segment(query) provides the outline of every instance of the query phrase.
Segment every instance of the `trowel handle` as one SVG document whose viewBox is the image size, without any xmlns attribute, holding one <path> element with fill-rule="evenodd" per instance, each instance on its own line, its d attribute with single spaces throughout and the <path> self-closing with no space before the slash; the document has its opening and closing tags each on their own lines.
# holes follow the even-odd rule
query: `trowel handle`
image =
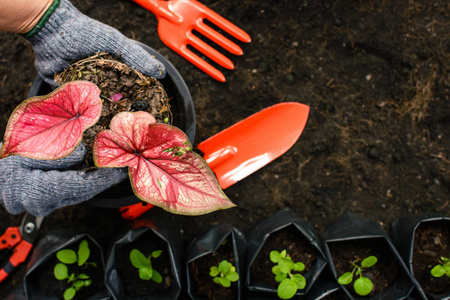
<svg viewBox="0 0 450 300">
<path fill-rule="evenodd" d="M 137 218 L 149 210 L 154 207 L 154 205 L 144 202 L 140 202 L 142 203 L 139 203 L 119 208 L 121 214 L 124 219 L 133 219 Z"/>
</svg>

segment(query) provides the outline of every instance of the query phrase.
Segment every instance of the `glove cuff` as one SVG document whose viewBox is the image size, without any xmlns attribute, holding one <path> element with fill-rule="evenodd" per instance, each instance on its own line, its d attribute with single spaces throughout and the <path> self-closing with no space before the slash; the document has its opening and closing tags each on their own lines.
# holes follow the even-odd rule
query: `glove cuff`
<svg viewBox="0 0 450 300">
<path fill-rule="evenodd" d="M 41 30 L 45 25 L 50 17 L 53 13 L 59 6 L 61 1 L 59 0 L 54 0 L 52 4 L 46 11 L 39 21 L 38 22 L 31 30 L 26 33 L 22 34 L 25 38 L 28 38 L 33 36 Z"/>
</svg>

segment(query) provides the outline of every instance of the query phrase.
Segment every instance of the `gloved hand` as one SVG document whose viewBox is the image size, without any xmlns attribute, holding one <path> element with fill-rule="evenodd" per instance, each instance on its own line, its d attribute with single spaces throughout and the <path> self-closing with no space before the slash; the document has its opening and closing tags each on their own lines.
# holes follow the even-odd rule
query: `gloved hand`
<svg viewBox="0 0 450 300">
<path fill-rule="evenodd" d="M 55 72 L 59 72 L 68 67 L 70 62 L 88 57 L 100 51 L 104 51 L 121 58 L 124 63 L 146 75 L 160 79 L 165 76 L 164 65 L 143 49 L 137 43 L 121 34 L 118 30 L 88 17 L 80 12 L 68 0 L 54 0 L 53 4 L 33 30 L 23 36 L 30 42 L 36 56 L 35 67 L 42 78 L 53 87 L 55 86 L 53 78 Z"/>
<path fill-rule="evenodd" d="M 80 203 L 89 199 L 106 189 L 128 177 L 127 168 L 102 168 L 90 171 L 65 170 L 83 161 L 87 150 L 81 142 L 77 149 L 67 157 L 57 160 L 38 160 L 14 156 L 7 157 L 0 160 L 0 199 L 8 212 L 15 214 L 25 211 L 37 216 L 45 216 L 59 208 Z"/>
</svg>

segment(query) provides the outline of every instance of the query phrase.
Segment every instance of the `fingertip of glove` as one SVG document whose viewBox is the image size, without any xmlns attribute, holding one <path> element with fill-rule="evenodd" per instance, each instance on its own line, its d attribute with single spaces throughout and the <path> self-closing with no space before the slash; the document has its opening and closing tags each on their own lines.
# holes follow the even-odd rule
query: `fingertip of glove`
<svg viewBox="0 0 450 300">
<path fill-rule="evenodd" d="M 150 74 L 150 76 L 152 76 L 156 78 L 157 79 L 163 79 L 166 75 L 166 71 L 163 65 L 161 63 L 161 65 L 157 67 L 157 68 L 153 73 L 155 74 Z"/>
</svg>

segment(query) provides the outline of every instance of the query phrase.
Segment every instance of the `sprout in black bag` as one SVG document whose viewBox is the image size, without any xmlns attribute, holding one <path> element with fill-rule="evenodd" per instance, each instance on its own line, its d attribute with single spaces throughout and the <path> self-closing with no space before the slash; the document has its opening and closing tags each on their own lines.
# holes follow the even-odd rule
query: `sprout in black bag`
<svg viewBox="0 0 450 300">
<path fill-rule="evenodd" d="M 131 223 L 131 229 L 122 234 L 113 244 L 109 252 L 105 273 L 105 283 L 113 299 L 138 299 L 173 300 L 178 298 L 181 290 L 181 261 L 183 252 L 182 245 L 183 239 L 181 227 L 169 218 L 147 216 L 136 220 Z"/>
<path fill-rule="evenodd" d="M 138 273 L 141 280 L 152 280 L 158 283 L 162 283 L 162 277 L 160 273 L 152 267 L 151 259 L 160 257 L 162 250 L 155 250 L 147 257 L 141 252 L 137 249 L 132 249 L 130 253 L 130 261 L 134 267 L 138 269 Z"/>
<path fill-rule="evenodd" d="M 319 238 L 312 228 L 310 224 L 301 219 L 294 213 L 287 208 L 278 212 L 262 222 L 250 233 L 249 238 L 247 258 L 247 275 L 246 280 L 251 296 L 265 297 L 264 295 L 270 296 L 276 293 L 280 299 L 289 299 L 297 295 L 306 295 L 316 281 L 326 265 L 326 260 L 321 248 Z"/>
<path fill-rule="evenodd" d="M 93 300 L 108 299 L 109 295 L 104 284 L 104 267 L 103 252 L 101 247 L 91 235 L 84 233 L 80 233 L 71 229 L 49 231 L 44 238 L 39 241 L 34 250 L 30 259 L 24 281 L 25 290 L 29 300 L 38 299 L 36 300 L 71 299 L 84 299 Z"/>
<path fill-rule="evenodd" d="M 449 271 L 448 261 L 446 261 L 450 254 L 450 217 L 446 217 L 435 213 L 428 213 L 422 215 L 399 218 L 393 222 L 393 240 L 408 267 L 410 272 L 417 282 L 417 298 L 446 300 L 450 300 L 450 278 L 443 274 Z M 441 277 L 433 275 L 443 275 Z M 445 268 L 447 263 L 447 269 Z"/>
<path fill-rule="evenodd" d="M 409 296 L 415 286 L 414 281 L 408 271 L 400 256 L 387 235 L 379 224 L 373 221 L 350 212 L 345 212 L 321 235 L 330 266 L 336 281 L 340 283 L 342 288 L 350 299 L 362 299 L 379 300 L 383 299 L 396 300 L 404 299 Z M 353 269 L 348 262 L 362 262 L 363 269 L 357 269 L 362 266 L 359 264 L 354 274 L 358 277 L 366 278 L 357 282 L 356 286 L 352 285 L 343 285 L 349 280 L 339 280 L 339 277 Z"/>
<path fill-rule="evenodd" d="M 86 271 L 91 266 L 96 268 L 98 263 L 86 261 L 90 258 L 90 251 L 87 240 L 85 239 L 80 242 L 77 253 L 71 249 L 65 249 L 59 250 L 56 254 L 56 256 L 59 261 L 54 268 L 54 275 L 57 280 L 67 280 L 67 282 L 70 286 L 63 292 L 64 300 L 72 300 L 78 291 L 84 287 L 88 287 L 92 284 L 92 280 Z M 69 265 L 77 265 L 82 272 L 75 272 L 69 271 Z"/>
<path fill-rule="evenodd" d="M 187 250 L 186 263 L 188 294 L 192 299 L 201 300 L 205 299 L 212 300 L 227 299 L 225 300 L 241 299 L 242 293 L 242 284 L 241 275 L 246 247 L 246 241 L 244 235 L 238 230 L 229 224 L 222 224 L 212 228 L 204 234 L 199 236 L 190 243 Z M 216 272 L 222 273 L 221 280 L 216 277 L 211 275 L 220 275 Z M 217 270 L 213 267 L 218 266 Z"/>
</svg>

